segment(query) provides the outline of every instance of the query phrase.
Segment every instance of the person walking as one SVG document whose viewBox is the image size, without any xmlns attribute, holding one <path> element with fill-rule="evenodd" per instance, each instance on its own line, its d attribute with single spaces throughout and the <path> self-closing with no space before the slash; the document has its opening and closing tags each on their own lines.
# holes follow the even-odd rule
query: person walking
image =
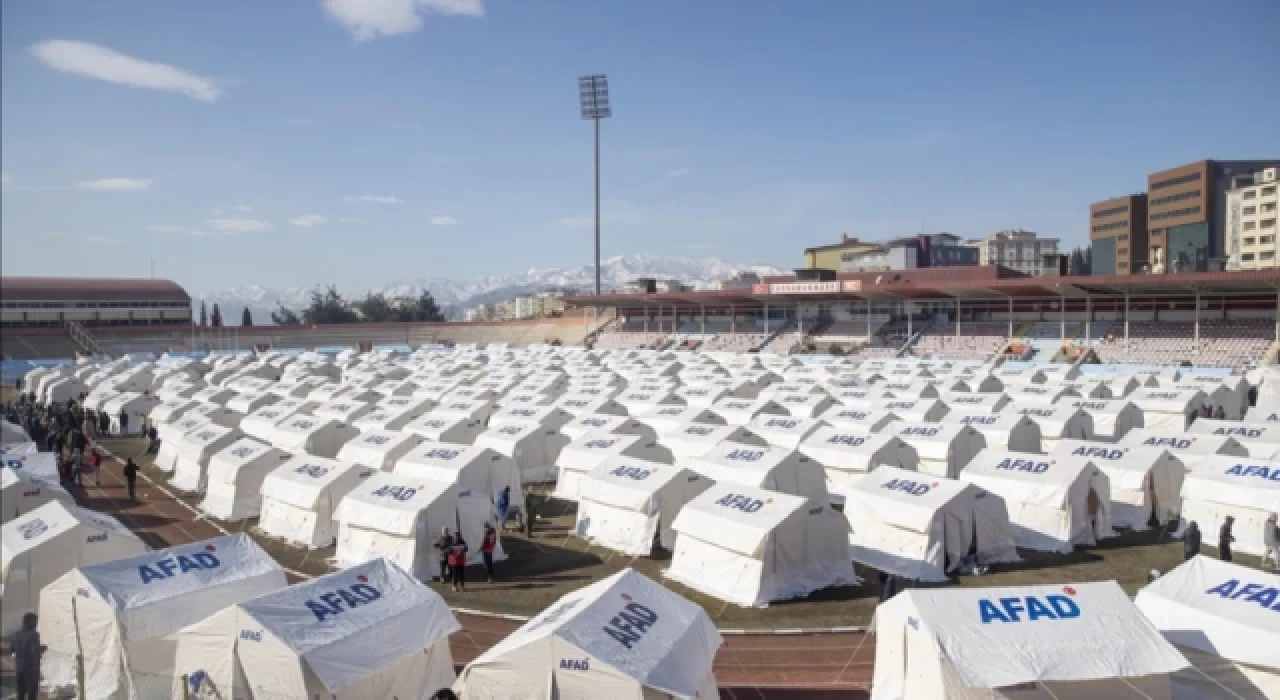
<svg viewBox="0 0 1280 700">
<path fill-rule="evenodd" d="M 494 571 L 493 556 L 497 541 L 497 534 L 492 524 L 486 522 L 481 548 L 483 561 L 487 576 L 488 583 L 493 583 L 494 579 Z"/>
<path fill-rule="evenodd" d="M 41 658 L 47 647 L 41 644 L 40 636 L 37 630 L 38 616 L 34 613 L 27 613 L 23 616 L 21 628 L 10 637 L 10 646 L 14 659 L 14 668 L 16 679 L 16 700 L 37 700 L 41 675 Z"/>
<path fill-rule="evenodd" d="M 132 458 L 127 458 L 123 469 L 123 473 L 127 483 L 129 497 L 132 502 L 137 502 L 136 493 L 136 483 L 139 470 L 137 465 Z"/>
<path fill-rule="evenodd" d="M 106 436 L 110 434 L 110 416 L 106 411 L 102 411 L 98 414 L 99 430 L 99 434 Z"/>
<path fill-rule="evenodd" d="M 101 488 L 101 477 L 102 455 L 97 448 L 90 448 L 89 452 L 88 461 L 89 468 L 92 472 L 94 477 L 95 485 Z"/>
<path fill-rule="evenodd" d="M 1184 535 L 1184 560 L 1190 560 L 1199 554 L 1201 545 L 1202 536 L 1199 528 L 1197 522 L 1191 520 Z"/>
<path fill-rule="evenodd" d="M 1263 525 L 1263 534 L 1264 552 L 1259 568 L 1266 568 L 1269 560 L 1275 568 L 1280 569 L 1280 527 L 1277 523 L 1278 517 L 1276 513 L 1272 513 Z"/>
<path fill-rule="evenodd" d="M 148 425 L 146 435 L 148 439 L 148 445 L 146 451 L 147 454 L 157 454 L 159 446 L 158 432 L 154 422 L 153 422 Z"/>
<path fill-rule="evenodd" d="M 128 414 L 125 409 L 121 409 L 118 417 L 120 429 L 120 433 L 123 437 L 128 434 Z"/>
<path fill-rule="evenodd" d="M 440 536 L 434 546 L 437 550 L 440 558 L 440 582 L 447 583 L 451 580 L 449 569 L 449 556 L 453 544 L 453 540 L 448 527 L 443 527 Z"/>
<path fill-rule="evenodd" d="M 449 551 L 448 562 L 451 574 L 451 583 L 455 592 L 465 591 L 465 571 L 467 564 L 468 547 L 460 532 L 453 539 L 453 543 Z"/>
<path fill-rule="evenodd" d="M 510 509 L 510 486 L 504 486 L 500 491 L 496 500 L 495 505 L 497 515 L 498 527 L 505 531 Z"/>
<path fill-rule="evenodd" d="M 1228 515 L 1220 529 L 1218 546 L 1220 559 L 1225 562 L 1232 562 L 1232 557 L 1231 545 L 1235 540 L 1232 531 L 1234 520 L 1233 516 Z"/>
</svg>

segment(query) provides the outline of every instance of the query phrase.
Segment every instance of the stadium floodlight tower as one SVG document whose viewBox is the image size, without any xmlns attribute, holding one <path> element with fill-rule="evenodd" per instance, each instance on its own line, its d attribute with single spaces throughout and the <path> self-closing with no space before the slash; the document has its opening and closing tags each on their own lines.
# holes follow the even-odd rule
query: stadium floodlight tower
<svg viewBox="0 0 1280 700">
<path fill-rule="evenodd" d="M 609 101 L 607 77 L 601 73 L 579 77 L 579 84 L 581 118 L 594 122 L 594 219 L 595 241 L 595 280 L 594 291 L 597 296 L 601 293 L 600 270 L 600 120 L 611 117 L 611 109 Z"/>
</svg>

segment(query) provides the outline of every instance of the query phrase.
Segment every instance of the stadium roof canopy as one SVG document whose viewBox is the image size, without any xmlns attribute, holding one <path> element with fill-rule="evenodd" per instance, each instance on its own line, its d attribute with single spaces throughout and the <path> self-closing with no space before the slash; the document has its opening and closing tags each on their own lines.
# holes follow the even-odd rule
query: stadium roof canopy
<svg viewBox="0 0 1280 700">
<path fill-rule="evenodd" d="M 50 277 L 2 277 L 0 281 L 0 298 L 7 302 L 35 301 L 44 302 L 99 301 L 153 301 L 190 302 L 190 297 L 180 286 L 170 280 L 140 278 L 72 278 Z"/>
<path fill-rule="evenodd" d="M 841 273 L 832 281 L 811 282 L 797 281 L 793 276 L 768 278 L 748 289 L 654 293 L 616 293 L 565 297 L 565 303 L 582 306 L 672 306 L 789 304 L 799 302 L 872 300 L 877 302 L 910 300 L 925 301 L 961 300 L 966 301 L 990 301 L 1012 299 L 1100 298 L 1147 297 L 1232 296 L 1273 296 L 1280 292 L 1280 269 L 1249 271 L 1110 276 L 1055 276 L 1031 277 L 1002 267 L 981 266 L 977 267 L 936 268 L 869 273 Z"/>
</svg>

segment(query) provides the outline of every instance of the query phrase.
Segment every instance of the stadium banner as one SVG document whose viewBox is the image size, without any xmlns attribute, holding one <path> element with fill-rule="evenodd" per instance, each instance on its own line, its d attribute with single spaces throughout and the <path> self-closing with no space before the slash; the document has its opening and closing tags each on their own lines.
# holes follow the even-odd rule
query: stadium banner
<svg viewBox="0 0 1280 700">
<path fill-rule="evenodd" d="M 766 295 L 770 293 L 770 284 L 752 284 L 752 294 L 757 294 Z"/>
<path fill-rule="evenodd" d="M 860 292 L 862 288 L 862 280 L 858 280 L 846 280 L 842 281 L 842 292 L 849 293 Z"/>
<path fill-rule="evenodd" d="M 839 293 L 841 289 L 841 281 L 828 281 L 824 282 L 802 282 L 773 284 L 769 286 L 772 294 L 806 294 Z"/>
</svg>

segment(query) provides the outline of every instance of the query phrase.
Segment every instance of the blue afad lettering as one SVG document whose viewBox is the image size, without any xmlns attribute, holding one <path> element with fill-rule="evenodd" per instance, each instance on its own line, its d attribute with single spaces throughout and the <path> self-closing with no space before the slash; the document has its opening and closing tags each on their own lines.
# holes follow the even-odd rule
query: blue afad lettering
<svg viewBox="0 0 1280 700">
<path fill-rule="evenodd" d="M 1221 427 L 1214 430 L 1214 435 L 1233 436 L 1240 436 L 1250 438 L 1258 438 L 1262 436 L 1262 431 L 1258 429 L 1254 429 L 1235 427 Z"/>
<path fill-rule="evenodd" d="M 611 471 L 611 475 L 628 478 L 639 481 L 647 478 L 653 473 L 649 470 L 634 467 L 624 466 L 620 466 Z"/>
<path fill-rule="evenodd" d="M 307 600 L 304 604 L 315 616 L 318 621 L 323 621 L 328 617 L 340 614 L 346 610 L 374 602 L 382 597 L 382 593 L 372 586 L 364 583 L 358 583 L 351 586 L 322 594 L 315 599 Z"/>
<path fill-rule="evenodd" d="M 138 567 L 140 579 L 143 584 L 147 584 L 153 581 L 163 580 L 194 571 L 211 570 L 220 566 L 220 561 L 212 552 L 201 551 L 188 554 L 180 554 L 162 559 L 150 564 L 145 564 Z"/>
<path fill-rule="evenodd" d="M 927 484 L 905 479 L 899 479 L 895 478 L 884 484 L 881 488 L 903 492 L 915 496 L 921 496 L 930 491 L 931 487 Z"/>
<path fill-rule="evenodd" d="M 741 461 L 757 461 L 764 457 L 765 452 L 758 450 L 752 450 L 734 449 L 727 454 L 726 458 L 730 460 Z"/>
<path fill-rule="evenodd" d="M 384 485 L 373 491 L 373 496 L 378 497 L 385 497 L 404 502 L 413 498 L 417 490 L 417 488 L 394 485 Z"/>
<path fill-rule="evenodd" d="M 992 425 L 999 419 L 995 416 L 976 415 L 968 415 L 961 418 L 962 423 L 967 424 Z"/>
<path fill-rule="evenodd" d="M 1093 447 L 1078 447 L 1073 450 L 1072 456 L 1093 457 L 1110 460 L 1122 459 L 1125 453 L 1124 450 Z"/>
<path fill-rule="evenodd" d="M 258 642 L 262 642 L 262 632 L 255 630 L 241 630 L 240 639 L 248 641 Z"/>
<path fill-rule="evenodd" d="M 1057 620 L 1078 618 L 1081 612 L 1079 606 L 1069 597 L 1062 595 L 1048 595 L 1042 600 L 1037 596 L 1001 598 L 994 601 L 984 598 L 979 600 L 979 610 L 982 624 L 988 624 L 992 622 L 1015 623 L 1025 621 L 1035 622 L 1042 619 Z"/>
<path fill-rule="evenodd" d="M 826 441 L 831 444 L 839 444 L 851 447 L 855 447 L 860 446 L 866 442 L 866 438 L 862 436 L 841 434 L 836 434 Z"/>
<path fill-rule="evenodd" d="M 560 670 L 585 671 L 589 671 L 589 661 L 586 659 L 579 660 L 573 659 L 560 659 Z"/>
<path fill-rule="evenodd" d="M 913 427 L 907 427 L 902 430 L 900 434 L 906 436 L 917 436 L 930 437 L 935 436 L 939 433 L 939 428 Z"/>
<path fill-rule="evenodd" d="M 1050 466 L 1048 462 L 1037 462 L 1033 460 L 1014 459 L 1006 458 L 996 465 L 996 469 L 1010 470 L 1040 474 L 1046 472 Z"/>
<path fill-rule="evenodd" d="M 1252 477 L 1278 482 L 1280 482 L 1280 468 L 1272 468 L 1261 465 L 1253 465 L 1237 464 L 1227 469 L 1226 474 L 1231 476 Z"/>
<path fill-rule="evenodd" d="M 1280 613 L 1280 588 L 1266 586 L 1255 583 L 1247 583 L 1243 585 L 1236 579 L 1230 579 L 1215 587 L 1210 589 L 1205 593 L 1216 595 L 1228 600 L 1242 600 L 1246 602 L 1255 603 L 1264 609 Z"/>
<path fill-rule="evenodd" d="M 1160 446 L 1169 447 L 1177 449 L 1186 449 L 1191 446 L 1192 441 L 1188 439 L 1150 437 L 1143 441 L 1143 445 L 1152 446 Z"/>
<path fill-rule="evenodd" d="M 735 493 L 729 493 L 717 500 L 715 503 L 725 507 L 737 509 L 745 513 L 755 513 L 763 507 L 764 502 L 758 499 L 754 499 Z"/>
<path fill-rule="evenodd" d="M 658 619 L 658 615 L 647 607 L 638 603 L 632 602 L 627 605 L 603 627 L 603 631 L 630 651 L 634 643 L 640 640 L 652 627 Z"/>
</svg>

